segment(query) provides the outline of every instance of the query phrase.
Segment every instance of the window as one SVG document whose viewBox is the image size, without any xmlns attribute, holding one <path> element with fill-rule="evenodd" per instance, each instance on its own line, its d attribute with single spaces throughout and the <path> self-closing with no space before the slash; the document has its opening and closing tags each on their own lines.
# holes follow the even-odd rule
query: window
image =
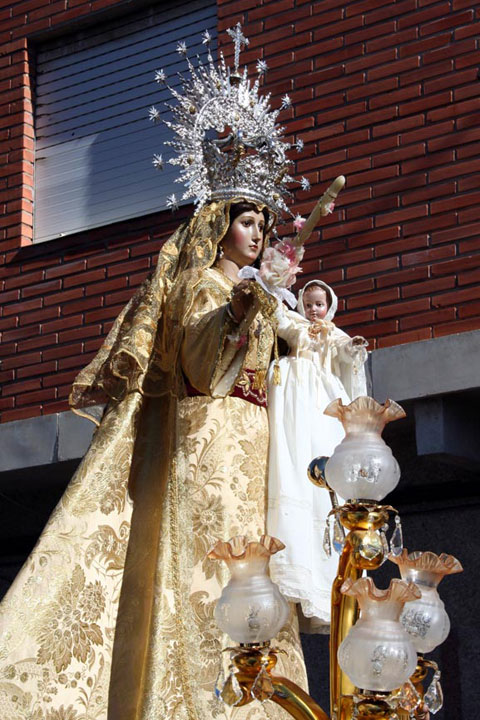
<svg viewBox="0 0 480 720">
<path fill-rule="evenodd" d="M 154 82 L 154 71 L 163 67 L 172 87 L 180 85 L 177 73 L 186 70 L 185 59 L 176 52 L 178 41 L 185 41 L 192 63 L 197 54 L 205 57 L 206 49 L 202 42 L 202 32 L 206 29 L 216 38 L 216 4 L 210 0 L 195 0 L 189 3 L 165 2 L 133 15 L 81 31 L 43 45 L 37 54 L 35 188 L 34 231 L 37 243 L 91 228 L 158 211 L 166 207 L 166 197 L 180 188 L 172 183 L 179 170 L 165 163 L 163 172 L 156 171 L 152 163 L 153 153 L 160 153 L 166 161 L 171 154 L 162 144 L 171 134 L 163 124 L 155 125 L 148 119 L 148 108 L 154 104 L 167 117 L 163 102 L 171 99 L 168 89 Z"/>
</svg>

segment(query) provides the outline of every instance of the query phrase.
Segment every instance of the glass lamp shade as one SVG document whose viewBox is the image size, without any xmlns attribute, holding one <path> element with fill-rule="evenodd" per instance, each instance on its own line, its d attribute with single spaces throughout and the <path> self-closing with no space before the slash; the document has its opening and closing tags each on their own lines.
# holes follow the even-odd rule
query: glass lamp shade
<svg viewBox="0 0 480 720">
<path fill-rule="evenodd" d="M 338 660 L 341 668 L 358 688 L 370 691 L 391 691 L 403 685 L 414 672 L 417 662 L 417 654 L 409 636 L 398 621 L 405 602 L 418 598 L 421 594 L 414 584 L 395 579 L 391 581 L 388 590 L 378 590 L 370 577 L 363 577 L 354 582 L 350 580 L 345 581 L 341 588 L 342 593 L 356 597 L 360 607 L 360 617 L 341 644 L 338 650 Z"/>
<path fill-rule="evenodd" d="M 272 555 L 285 547 L 280 541 L 269 536 L 262 536 L 259 542 L 249 542 L 245 536 L 237 536 L 226 542 L 219 541 L 210 552 L 208 557 L 225 560 L 231 574 L 231 578 L 223 590 L 215 610 L 215 619 L 220 629 L 229 635 L 235 642 L 243 644 L 260 644 L 271 640 L 285 624 L 289 615 L 289 606 L 276 584 L 271 581 L 268 572 L 269 559 Z"/>
<path fill-rule="evenodd" d="M 409 634 L 417 652 L 422 653 L 430 652 L 443 642 L 449 634 L 450 626 L 450 621 L 436 587 L 445 575 L 461 572 L 463 568 L 458 560 L 452 556 L 444 554 L 438 556 L 431 552 L 413 552 L 409 554 L 407 549 L 403 549 L 401 556 L 389 556 L 391 561 L 395 562 L 399 567 L 401 575 L 404 580 L 414 582 L 421 591 L 421 597 L 406 603 L 402 612 L 400 620 L 404 628 Z"/>
<path fill-rule="evenodd" d="M 381 438 L 381 433 L 386 423 L 404 417 L 405 411 L 394 401 L 388 400 L 383 406 L 370 397 L 360 397 L 345 407 L 340 398 L 329 404 L 325 410 L 325 414 L 337 418 L 342 422 L 346 436 L 336 448 L 326 464 L 325 473 L 328 484 L 341 498 L 368 500 L 379 502 L 396 487 L 400 478 L 400 469 L 390 449 Z"/>
</svg>

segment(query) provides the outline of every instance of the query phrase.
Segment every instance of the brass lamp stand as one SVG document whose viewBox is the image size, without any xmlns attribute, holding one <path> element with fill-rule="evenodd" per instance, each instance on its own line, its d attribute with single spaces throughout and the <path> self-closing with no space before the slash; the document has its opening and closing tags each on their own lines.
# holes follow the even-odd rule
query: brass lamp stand
<svg viewBox="0 0 480 720">
<path fill-rule="evenodd" d="M 461 572 L 461 564 L 452 556 L 423 552 L 408 553 L 403 547 L 400 519 L 392 506 L 378 504 L 395 486 L 400 476 L 398 465 L 380 436 L 385 423 L 404 416 L 404 410 L 390 400 L 383 407 L 370 398 L 361 397 L 345 407 L 339 399 L 328 405 L 325 413 L 342 419 L 347 435 L 330 458 L 315 458 L 307 469 L 311 483 L 330 492 L 335 529 L 334 544 L 341 553 L 331 595 L 330 665 L 330 714 L 326 713 L 313 699 L 292 681 L 273 674 L 279 651 L 269 644 L 280 629 L 286 602 L 268 576 L 268 556 L 285 547 L 281 541 L 264 535 L 258 543 L 249 543 L 243 535 L 226 542 L 219 541 L 208 557 L 226 560 L 233 577 L 222 593 L 215 612 L 218 625 L 239 644 L 230 650 L 230 675 L 216 690 L 218 697 L 231 706 L 243 706 L 255 700 L 270 700 L 281 706 L 296 720 L 429 720 L 429 707 L 434 713 L 443 705 L 439 670 L 435 663 L 423 658 L 423 652 L 430 652 L 448 635 L 449 621 L 436 587 L 444 575 Z M 263 558 L 263 575 L 256 580 L 272 586 L 272 599 L 258 610 L 264 613 L 261 623 L 250 611 L 250 585 L 244 581 L 249 576 L 248 559 L 254 556 Z M 389 590 L 379 590 L 365 573 L 379 568 L 388 556 L 399 566 L 403 580 L 392 579 Z M 395 513 L 395 528 L 389 547 L 385 535 L 390 513 Z M 353 489 L 358 498 L 339 507 L 333 487 L 344 498 Z M 425 694 L 423 684 L 430 668 L 434 671 L 432 683 Z M 357 662 L 364 651 L 369 653 L 369 661 Z M 329 484 L 324 475 L 327 461 Z M 354 680 L 348 677 L 340 662 Z"/>
<path fill-rule="evenodd" d="M 384 561 L 384 550 L 380 530 L 388 520 L 389 513 L 395 508 L 369 503 L 349 503 L 344 506 L 335 508 L 332 512 L 336 513 L 343 527 L 348 530 L 332 591 L 330 649 L 330 679 L 331 707 L 329 715 L 306 693 L 291 680 L 273 674 L 277 659 L 277 651 L 268 644 L 250 646 L 244 645 L 228 649 L 235 652 L 232 659 L 237 671 L 236 676 L 244 697 L 235 706 L 245 705 L 256 699 L 263 700 L 267 698 L 281 706 L 296 720 L 408 720 L 410 714 L 400 708 L 392 709 L 385 699 L 390 693 L 374 693 L 364 694 L 356 689 L 339 665 L 337 658 L 338 648 L 357 619 L 358 605 L 354 598 L 340 592 L 340 588 L 347 578 L 355 580 L 361 576 L 363 571 L 377 569 Z M 423 681 L 431 664 L 421 658 L 412 680 L 418 693 L 423 696 Z M 309 477 L 317 486 L 325 488 L 323 474 L 312 462 Z M 264 686 L 264 693 L 254 686 L 263 668 L 272 684 Z M 414 715 L 419 720 L 424 720 L 430 716 L 418 707 Z"/>
</svg>

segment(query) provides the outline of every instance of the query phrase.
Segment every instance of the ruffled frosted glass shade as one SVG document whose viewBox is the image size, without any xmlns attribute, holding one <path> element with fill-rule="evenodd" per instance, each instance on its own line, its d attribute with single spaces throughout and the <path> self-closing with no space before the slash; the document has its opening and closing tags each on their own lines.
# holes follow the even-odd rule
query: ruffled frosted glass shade
<svg viewBox="0 0 480 720">
<path fill-rule="evenodd" d="M 338 651 L 338 660 L 341 668 L 358 688 L 371 691 L 391 691 L 403 685 L 414 672 L 417 661 L 417 655 L 410 638 L 398 621 L 405 602 L 420 597 L 420 592 L 414 584 L 395 579 L 391 581 L 388 590 L 377 590 L 371 578 L 365 577 L 353 582 L 349 580 L 345 581 L 341 588 L 342 593 L 356 597 L 361 611 L 360 617 L 341 644 Z"/>
<path fill-rule="evenodd" d="M 445 575 L 461 572 L 463 568 L 458 560 L 452 556 L 444 554 L 438 556 L 431 552 L 413 552 L 409 554 L 405 548 L 400 556 L 390 556 L 390 560 L 398 565 L 403 579 L 414 582 L 421 591 L 421 597 L 406 603 L 402 612 L 400 620 L 404 628 L 409 634 L 417 652 L 422 653 L 430 652 L 443 642 L 449 634 L 450 626 L 450 621 L 436 587 Z"/>
<path fill-rule="evenodd" d="M 271 640 L 280 630 L 287 621 L 289 613 L 289 606 L 276 584 L 271 581 L 268 572 L 270 556 L 286 547 L 280 541 L 269 536 L 262 536 L 259 542 L 249 542 L 245 536 L 238 536 L 227 542 L 218 542 L 210 552 L 208 557 L 225 560 L 231 573 L 231 579 L 223 590 L 215 610 L 215 619 L 219 627 L 236 642 L 244 644 L 260 644 Z"/>
<path fill-rule="evenodd" d="M 381 438 L 381 433 L 386 423 L 406 416 L 403 410 L 395 401 L 387 400 L 384 406 L 369 397 L 360 397 L 345 407 L 340 398 L 329 404 L 324 411 L 326 415 L 336 417 L 342 422 L 346 436 L 336 448 L 326 464 L 325 472 L 328 485 L 340 496 L 347 499 L 359 499 L 379 502 L 396 487 L 400 478 L 400 469 L 390 449 Z"/>
</svg>

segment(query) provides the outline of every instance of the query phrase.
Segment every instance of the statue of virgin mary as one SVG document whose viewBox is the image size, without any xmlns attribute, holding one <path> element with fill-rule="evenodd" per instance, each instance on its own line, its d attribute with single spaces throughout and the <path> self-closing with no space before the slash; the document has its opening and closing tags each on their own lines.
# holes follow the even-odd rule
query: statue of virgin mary
<svg viewBox="0 0 480 720">
<path fill-rule="evenodd" d="M 227 578 L 221 565 L 206 556 L 216 541 L 244 533 L 255 539 L 265 533 L 268 441 L 265 381 L 274 342 L 276 301 L 256 283 L 238 282 L 237 271 L 258 259 L 279 213 L 287 209 L 283 199 L 288 181 L 286 151 L 275 117 L 258 86 L 238 71 L 238 51 L 232 72 L 222 59 L 217 69 L 209 52 L 208 62 L 195 70 L 188 60 L 190 74 L 173 114 L 174 147 L 187 189 L 185 197 L 195 197 L 196 211 L 162 247 L 157 267 L 120 314 L 95 359 L 76 377 L 70 400 L 73 409 L 90 417 L 98 424 L 92 443 L 32 552 L 0 606 L 0 715 L 3 720 L 255 720 L 286 717 L 285 711 L 269 702 L 228 709 L 213 693 L 223 650 L 229 643 L 213 621 L 213 609 Z M 306 676 L 294 612 L 275 643 L 288 653 L 279 657 L 279 671 L 305 688 Z M 106 406 L 100 420 L 93 411 L 100 403 Z M 247 237 L 250 244 L 239 249 L 238 238 Z"/>
</svg>

